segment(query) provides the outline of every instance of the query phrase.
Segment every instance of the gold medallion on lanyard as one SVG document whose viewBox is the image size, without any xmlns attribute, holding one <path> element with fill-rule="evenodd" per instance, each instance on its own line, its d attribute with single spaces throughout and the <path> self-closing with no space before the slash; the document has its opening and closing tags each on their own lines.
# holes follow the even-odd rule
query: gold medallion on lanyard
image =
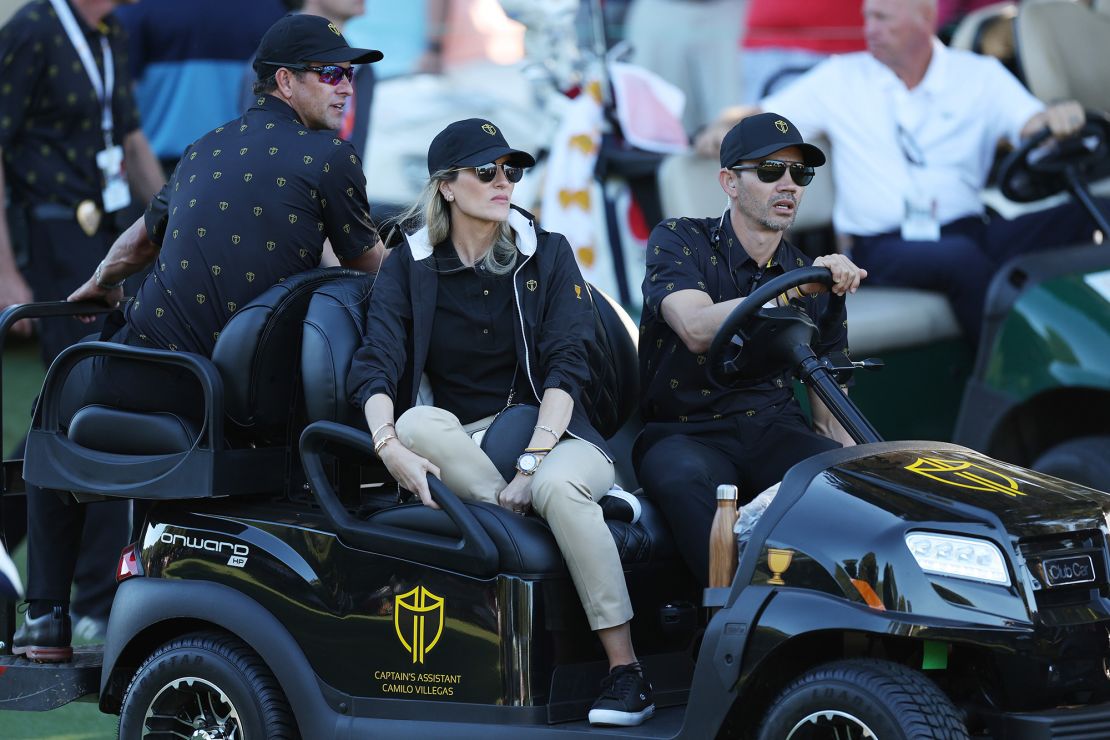
<svg viewBox="0 0 1110 740">
<path fill-rule="evenodd" d="M 97 231 L 99 227 L 101 219 L 101 211 L 92 200 L 87 199 L 80 202 L 76 209 L 76 220 L 83 232 L 88 236 L 93 236 Z"/>
</svg>

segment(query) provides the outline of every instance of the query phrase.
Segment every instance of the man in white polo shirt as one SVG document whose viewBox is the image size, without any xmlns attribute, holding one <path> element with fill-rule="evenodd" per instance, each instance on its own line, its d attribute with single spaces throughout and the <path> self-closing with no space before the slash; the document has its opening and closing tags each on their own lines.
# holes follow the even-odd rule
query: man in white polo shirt
<svg viewBox="0 0 1110 740">
<path fill-rule="evenodd" d="M 698 138 L 699 152 L 716 151 L 722 136 L 736 121 L 761 110 L 774 110 L 789 118 L 807 138 L 827 134 L 836 155 L 832 171 L 836 192 L 833 221 L 838 232 L 852 237 L 852 260 L 869 271 L 869 283 L 918 287 L 947 293 L 966 336 L 977 343 L 986 289 L 997 267 L 1014 255 L 1041 248 L 1091 240 L 1095 225 L 1083 210 L 1072 204 L 1011 220 L 986 216 L 980 197 L 999 141 L 1004 137 L 1014 143 L 1047 127 L 1059 139 L 1076 133 L 1085 121 L 1083 108 L 1073 100 L 1045 107 L 993 58 L 944 47 L 935 37 L 936 0 L 863 0 L 867 51 L 832 57 L 754 108 L 730 108 Z"/>
</svg>

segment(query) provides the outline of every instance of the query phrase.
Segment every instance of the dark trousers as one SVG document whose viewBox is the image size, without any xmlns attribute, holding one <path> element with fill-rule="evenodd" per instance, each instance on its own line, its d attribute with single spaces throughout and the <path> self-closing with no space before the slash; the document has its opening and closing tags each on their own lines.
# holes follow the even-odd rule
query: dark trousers
<svg viewBox="0 0 1110 740">
<path fill-rule="evenodd" d="M 676 544 L 689 568 L 704 586 L 708 584 L 708 554 L 709 534 L 716 507 L 716 487 L 721 484 L 736 484 L 739 490 L 739 503 L 743 504 L 771 485 L 781 480 L 792 465 L 821 452 L 838 448 L 840 444 L 813 431 L 799 406 L 793 401 L 783 407 L 769 409 L 753 417 L 735 417 L 716 422 L 677 424 L 649 424 L 645 426 L 641 447 L 645 450 L 637 467 L 637 475 L 646 492 L 661 508 L 675 537 Z"/>
<path fill-rule="evenodd" d="M 27 599 L 69 602 L 70 584 L 74 581 L 77 564 L 91 556 L 82 546 L 82 531 L 106 509 L 117 509 L 123 512 L 121 527 L 113 524 L 112 543 L 101 544 L 96 556 L 99 568 L 104 566 L 114 594 L 114 577 L 120 551 L 132 535 L 127 524 L 131 501 L 111 501 L 77 504 L 69 494 L 43 489 L 27 484 L 28 526 L 28 570 Z M 83 404 L 105 404 L 136 411 L 164 410 L 193 418 L 203 415 L 201 390 L 192 376 L 175 368 L 158 367 L 150 364 L 97 358 L 86 372 L 71 377 L 70 381 L 87 383 Z M 124 326 L 110 336 L 109 340 L 136 346 L 151 346 L 136 337 Z M 73 611 L 80 611 L 75 601 Z"/>
<path fill-rule="evenodd" d="M 912 242 L 903 240 L 898 232 L 879 235 L 853 238 L 852 259 L 860 266 L 868 270 L 867 284 L 911 287 L 942 292 L 947 295 L 965 336 L 977 346 L 981 330 L 986 293 L 996 271 L 1008 260 L 1019 255 L 1050 248 L 1091 242 L 1095 226 L 1088 213 L 1076 203 L 1070 202 L 1060 206 L 1008 220 L 997 216 L 986 221 L 977 217 L 961 219 L 944 226 L 938 242 Z M 1100 202 L 1104 212 L 1110 213 L 1110 209 Z"/>
</svg>

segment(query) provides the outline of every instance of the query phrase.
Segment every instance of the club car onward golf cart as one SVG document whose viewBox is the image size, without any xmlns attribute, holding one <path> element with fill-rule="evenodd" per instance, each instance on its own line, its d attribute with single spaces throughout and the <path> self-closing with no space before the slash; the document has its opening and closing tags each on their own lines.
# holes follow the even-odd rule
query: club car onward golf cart
<svg viewBox="0 0 1110 740">
<path fill-rule="evenodd" d="M 435 479 L 429 480 L 442 512 L 403 502 L 374 457 L 360 414 L 344 402 L 345 374 L 359 339 L 370 280 L 340 269 L 312 271 L 284 281 L 238 312 L 221 334 L 211 359 L 89 342 L 66 350 L 48 372 L 28 442 L 24 479 L 86 498 L 105 495 L 139 498 L 150 503 L 141 539 L 123 553 L 106 644 L 61 667 L 0 656 L 0 709 L 43 709 L 94 693 L 103 712 L 120 713 L 122 738 L 350 738 L 379 736 L 489 738 L 552 737 L 964 738 L 969 733 L 997 738 L 1104 737 L 1110 730 L 1110 568 L 1106 554 L 1110 496 L 937 442 L 883 443 L 836 384 L 852 366 L 812 356 L 813 324 L 796 308 L 756 308 L 792 285 L 831 279 L 824 269 L 791 270 L 762 287 L 729 318 L 712 348 L 722 377 L 738 380 L 790 362 L 863 445 L 817 456 L 794 467 L 750 537 L 731 588 L 697 592 L 650 500 L 637 523 L 609 522 L 625 568 L 634 608 L 633 640 L 656 690 L 657 715 L 639 728 L 591 728 L 584 719 L 607 667 L 544 522 L 487 505 L 464 503 Z M 90 355 L 110 353 L 189 367 L 206 393 L 206 423 L 196 430 L 167 415 L 67 405 L 67 374 Z M 617 434 L 635 406 L 637 379 L 632 327 L 618 307 L 594 292 L 600 346 L 590 353 L 594 385 L 587 394 L 594 420 L 607 435 Z M 0 333 L 29 309 L 16 307 L 0 316 Z"/>
</svg>

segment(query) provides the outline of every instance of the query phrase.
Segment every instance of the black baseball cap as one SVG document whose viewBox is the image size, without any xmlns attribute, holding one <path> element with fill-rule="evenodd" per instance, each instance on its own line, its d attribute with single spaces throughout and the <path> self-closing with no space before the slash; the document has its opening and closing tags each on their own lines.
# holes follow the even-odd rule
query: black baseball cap
<svg viewBox="0 0 1110 740">
<path fill-rule="evenodd" d="M 487 164 L 507 155 L 512 156 L 510 163 L 524 167 L 535 166 L 535 158 L 526 152 L 509 147 L 499 129 L 487 119 L 471 118 L 452 123 L 433 138 L 428 151 L 428 174 L 457 167 L 472 167 Z"/>
<path fill-rule="evenodd" d="M 305 13 L 290 13 L 279 19 L 265 33 L 257 50 L 253 66 L 260 80 L 272 72 L 267 68 L 296 65 L 310 61 L 324 63 L 349 62 L 353 64 L 373 63 L 382 59 L 384 54 L 376 50 L 350 47 L 336 26 L 326 18 Z"/>
<path fill-rule="evenodd" d="M 720 156 L 721 167 L 726 169 L 738 165 L 741 161 L 758 159 L 788 147 L 795 146 L 802 149 L 804 164 L 815 167 L 825 164 L 826 158 L 824 154 L 818 147 L 804 142 L 796 127 L 784 117 L 775 113 L 767 112 L 744 118 L 726 133 L 721 145 Z"/>
</svg>

